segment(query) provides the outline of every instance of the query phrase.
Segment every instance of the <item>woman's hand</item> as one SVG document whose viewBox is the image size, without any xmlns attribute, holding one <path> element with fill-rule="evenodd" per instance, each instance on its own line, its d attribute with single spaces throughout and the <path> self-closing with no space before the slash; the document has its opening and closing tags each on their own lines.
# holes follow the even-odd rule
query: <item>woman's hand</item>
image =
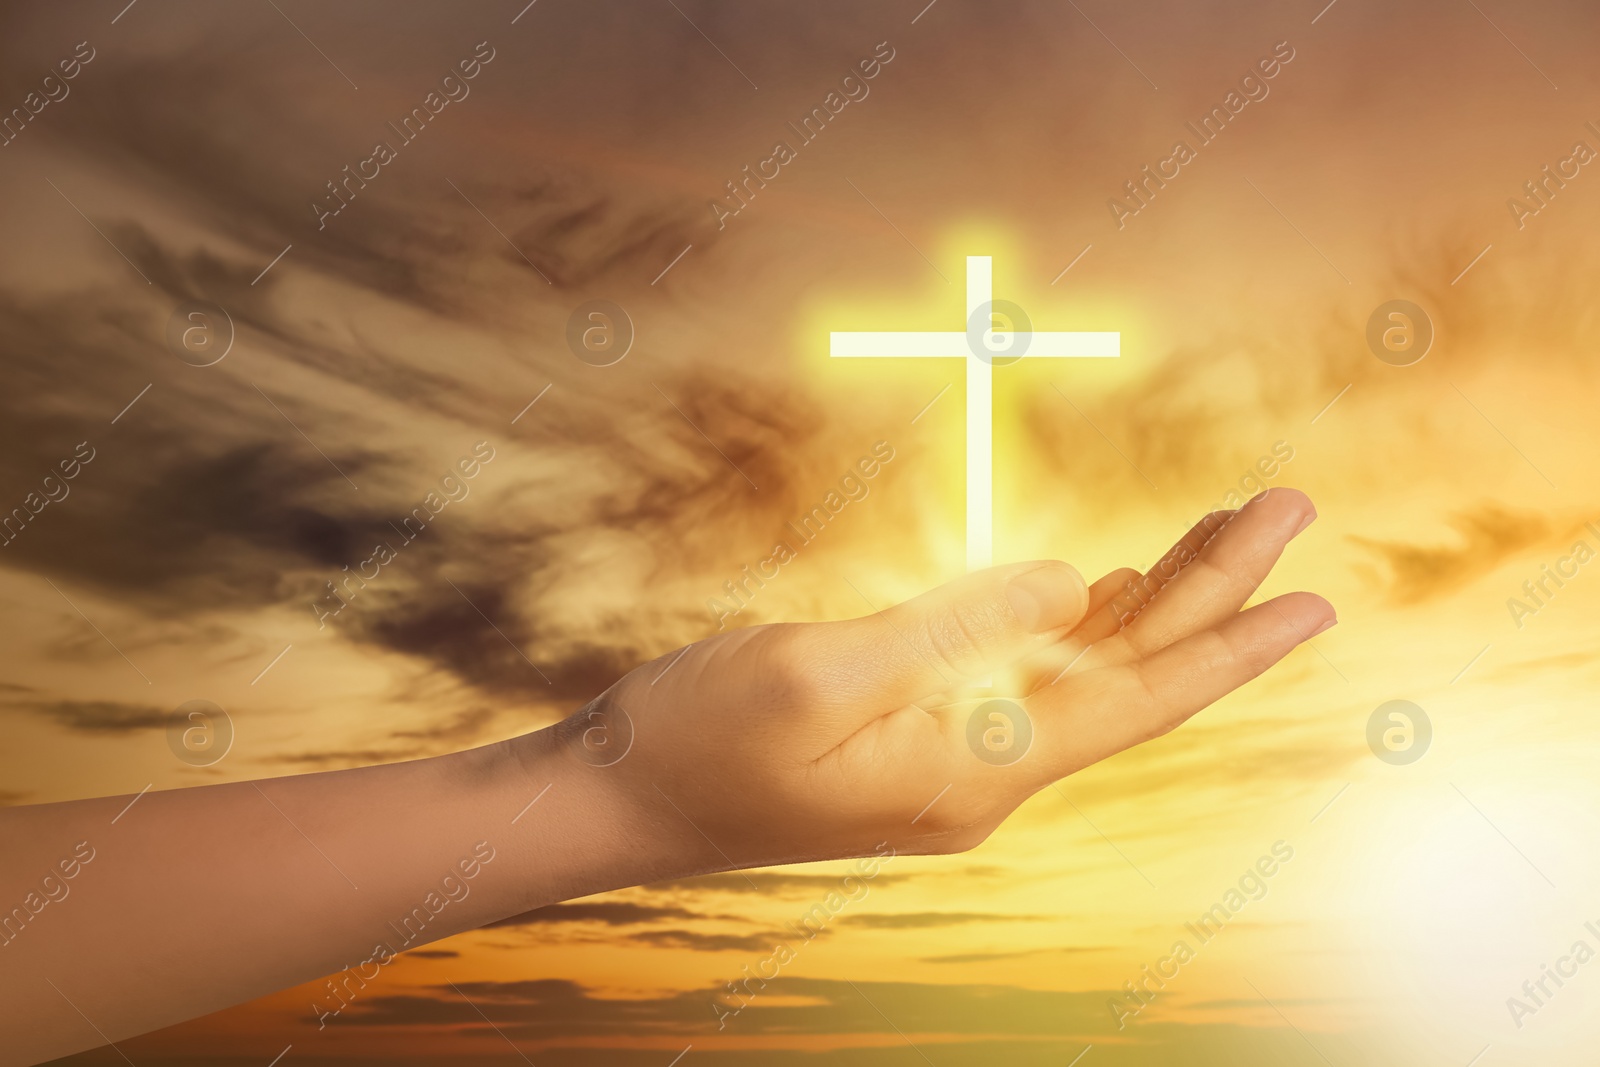
<svg viewBox="0 0 1600 1067">
<path fill-rule="evenodd" d="M 328 974 L 307 1009 L 320 1030 L 359 1010 L 388 963 L 406 950 L 560 900 L 701 872 L 875 853 L 884 842 L 899 852 L 949 853 L 976 846 L 1026 797 L 1058 778 L 1164 732 L 1263 671 L 1334 618 L 1322 598 L 1299 592 L 1239 610 L 1314 512 L 1303 494 L 1278 488 L 1234 512 L 1208 516 L 1146 575 L 1119 570 L 1088 588 L 1073 567 L 1055 562 L 1016 564 L 973 574 L 911 601 L 849 621 L 757 627 L 708 639 L 635 670 L 577 714 L 548 729 L 474 750 L 399 764 L 0 810 L 0 903 L 15 903 L 0 934 L 0 1067 L 36 1062 L 182 1020 Z M 973 696 L 974 682 L 1016 699 Z"/>
<path fill-rule="evenodd" d="M 1149 572 L 1115 571 L 1088 588 L 1074 567 L 1055 561 L 1013 564 L 969 575 L 910 601 L 850 621 L 762 626 L 718 635 L 640 667 L 565 722 L 518 742 L 533 763 L 564 764 L 560 784 L 599 795 L 632 841 L 630 855 L 656 877 L 870 854 L 885 840 L 899 852 L 950 853 L 975 847 L 1029 795 L 1074 771 L 1171 730 L 1201 709 L 1263 672 L 1300 643 L 1336 621 L 1329 603 L 1310 593 L 1291 593 L 1241 611 L 1289 542 L 1316 517 L 1310 501 L 1298 491 L 1276 488 L 1235 511 L 1206 516 Z M 1006 699 L 973 694 L 972 683 L 985 678 Z"/>
</svg>

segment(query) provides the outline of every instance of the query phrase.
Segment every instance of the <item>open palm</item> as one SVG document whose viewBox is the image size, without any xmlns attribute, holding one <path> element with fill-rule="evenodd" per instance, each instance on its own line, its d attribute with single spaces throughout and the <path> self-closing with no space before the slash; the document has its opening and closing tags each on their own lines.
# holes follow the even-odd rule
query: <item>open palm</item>
<svg viewBox="0 0 1600 1067">
<path fill-rule="evenodd" d="M 667 847 L 698 872 L 870 854 L 885 842 L 900 852 L 945 853 L 973 848 L 1030 794 L 1094 762 L 1169 731 L 1203 708 L 1265 671 L 1300 643 L 1334 624 L 1333 608 L 1319 596 L 1297 591 L 1242 610 L 1290 541 L 1316 517 L 1310 501 L 1298 491 L 1276 488 L 1235 511 L 1209 514 L 1148 572 L 1118 570 L 1089 586 L 1068 564 L 1049 561 L 1008 565 L 974 573 L 902 604 L 848 621 L 760 626 L 707 639 L 635 670 L 564 723 L 523 740 L 564 748 L 588 786 L 614 797 L 642 838 Z"/>
</svg>

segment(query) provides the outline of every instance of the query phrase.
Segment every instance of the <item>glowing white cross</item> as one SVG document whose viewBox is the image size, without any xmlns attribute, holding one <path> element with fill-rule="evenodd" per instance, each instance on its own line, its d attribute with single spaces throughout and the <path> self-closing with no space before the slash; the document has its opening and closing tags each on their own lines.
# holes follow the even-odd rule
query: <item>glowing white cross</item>
<svg viewBox="0 0 1600 1067">
<path fill-rule="evenodd" d="M 897 357 L 961 358 L 966 360 L 966 546 L 968 570 L 987 568 L 993 560 L 992 480 L 992 360 L 1005 365 L 1019 357 L 1011 349 L 1021 349 L 1021 358 L 1113 358 L 1120 355 L 1119 332 L 1041 332 L 994 330 L 991 256 L 968 256 L 966 262 L 966 306 L 969 325 L 983 316 L 983 329 L 975 333 L 951 331 L 905 332 L 870 331 L 830 333 L 830 356 L 852 358 Z M 986 351 L 987 359 L 978 354 L 979 342 Z"/>
</svg>

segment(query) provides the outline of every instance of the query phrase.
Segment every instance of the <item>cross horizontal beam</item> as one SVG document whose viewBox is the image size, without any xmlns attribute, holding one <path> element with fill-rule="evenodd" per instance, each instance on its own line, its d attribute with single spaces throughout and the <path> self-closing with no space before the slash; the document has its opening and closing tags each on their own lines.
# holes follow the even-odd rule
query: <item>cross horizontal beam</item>
<svg viewBox="0 0 1600 1067">
<path fill-rule="evenodd" d="M 965 332 L 908 332 L 856 331 L 831 333 L 830 352 L 831 357 L 860 358 L 889 357 L 924 358 L 977 358 Z M 1117 358 L 1120 351 L 1119 332 L 1035 332 L 1021 335 L 1029 338 L 1023 358 Z M 999 350 L 993 358 L 996 363 L 1005 364 L 1016 358 Z"/>
<path fill-rule="evenodd" d="M 993 366 L 1006 366 L 1025 358 L 1114 358 L 1120 355 L 1119 332 L 993 331 L 992 258 L 987 256 L 967 256 L 966 320 L 971 325 L 987 314 L 990 328 L 981 334 L 958 331 L 847 331 L 830 333 L 830 356 L 848 358 L 961 358 L 966 360 L 966 551 L 969 571 L 985 568 L 993 563 L 992 496 Z"/>
</svg>

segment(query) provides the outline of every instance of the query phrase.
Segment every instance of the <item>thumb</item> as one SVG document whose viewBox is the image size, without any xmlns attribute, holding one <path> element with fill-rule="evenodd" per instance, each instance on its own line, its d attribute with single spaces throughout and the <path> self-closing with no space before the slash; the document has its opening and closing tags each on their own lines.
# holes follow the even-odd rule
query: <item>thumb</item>
<svg viewBox="0 0 1600 1067">
<path fill-rule="evenodd" d="M 1056 639 L 1081 620 L 1090 603 L 1086 583 L 1077 569 L 1063 562 L 1046 560 L 1008 565 L 972 573 L 903 603 L 854 620 L 820 624 L 813 637 L 820 645 L 812 650 L 843 704 L 875 715 L 986 676 L 1023 655 Z"/>
</svg>

